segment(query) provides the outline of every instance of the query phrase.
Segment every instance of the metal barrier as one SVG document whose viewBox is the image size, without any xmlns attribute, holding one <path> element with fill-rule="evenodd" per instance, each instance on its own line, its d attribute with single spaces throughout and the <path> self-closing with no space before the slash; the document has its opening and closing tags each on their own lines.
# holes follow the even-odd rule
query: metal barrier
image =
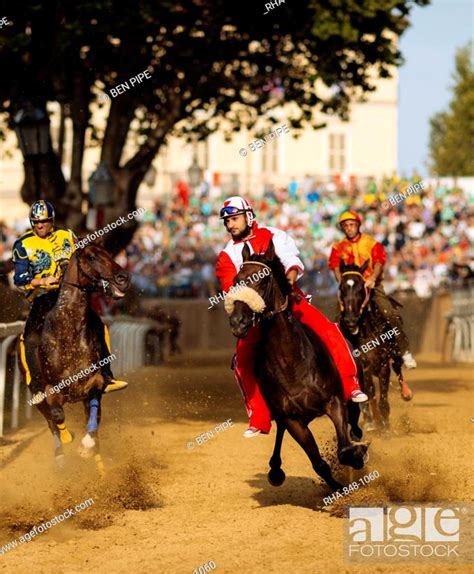
<svg viewBox="0 0 474 574">
<path fill-rule="evenodd" d="M 8 360 L 8 355 L 13 345 L 15 345 L 13 375 L 13 382 L 11 406 L 11 416 L 9 428 L 13 429 L 17 428 L 19 424 L 20 400 L 20 376 L 17 357 L 16 346 L 16 342 L 18 337 L 23 331 L 25 323 L 22 321 L 17 321 L 12 323 L 4 323 L 0 324 L 0 436 L 3 436 L 5 428 L 5 401 L 7 388 Z M 26 401 L 25 412 L 26 418 L 31 418 L 31 407 Z"/>
<path fill-rule="evenodd" d="M 117 375 L 137 369 L 149 364 L 157 364 L 163 360 L 163 343 L 165 327 L 156 321 L 145 319 L 129 317 L 121 317 L 110 321 L 109 329 L 111 340 L 112 352 L 116 354 L 116 358 L 111 365 L 113 372 Z M 20 376 L 16 346 L 18 337 L 23 331 L 25 323 L 21 321 L 10 323 L 0 323 L 0 438 L 5 431 L 18 428 L 22 415 L 28 420 L 32 415 L 32 407 L 25 398 L 29 391 L 24 388 L 25 400 L 20 401 L 20 397 L 23 392 L 20 385 Z M 11 405 L 11 414 L 8 429 L 5 423 L 7 390 Z M 8 365 L 8 358 L 13 346 L 14 364 L 9 372 Z M 22 412 L 19 406 L 24 404 L 24 411 Z"/>
<path fill-rule="evenodd" d="M 118 318 L 112 318 L 109 323 L 109 329 L 111 342 L 112 352 L 116 354 L 116 358 L 111 365 L 114 374 L 118 375 L 138 369 L 148 364 L 157 364 L 163 360 L 163 341 L 166 328 L 158 322 L 150 319 L 122 316 Z"/>
<path fill-rule="evenodd" d="M 451 359 L 454 361 L 472 363 L 474 362 L 474 286 L 470 286 L 468 289 L 456 290 L 452 290 L 452 310 L 447 317 L 448 321 L 447 330 L 452 342 L 451 349 Z"/>
</svg>

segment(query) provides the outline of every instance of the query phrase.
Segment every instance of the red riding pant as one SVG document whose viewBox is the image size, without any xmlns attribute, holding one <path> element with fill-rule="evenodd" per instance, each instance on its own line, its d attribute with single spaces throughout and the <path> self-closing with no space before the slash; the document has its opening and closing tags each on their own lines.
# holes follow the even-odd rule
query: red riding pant
<svg viewBox="0 0 474 574">
<path fill-rule="evenodd" d="M 352 391 L 360 389 L 358 381 L 357 368 L 348 346 L 338 326 L 328 319 L 302 296 L 300 301 L 293 301 L 293 314 L 299 321 L 312 329 L 321 339 L 330 353 L 337 367 L 342 380 L 344 399 L 348 400 Z M 244 397 L 245 404 L 249 418 L 249 425 L 258 428 L 264 432 L 269 432 L 271 427 L 271 416 L 267 405 L 260 391 L 254 369 L 258 344 L 260 337 L 260 330 L 258 325 L 249 329 L 247 336 L 237 341 L 235 371 L 236 379 Z"/>
</svg>

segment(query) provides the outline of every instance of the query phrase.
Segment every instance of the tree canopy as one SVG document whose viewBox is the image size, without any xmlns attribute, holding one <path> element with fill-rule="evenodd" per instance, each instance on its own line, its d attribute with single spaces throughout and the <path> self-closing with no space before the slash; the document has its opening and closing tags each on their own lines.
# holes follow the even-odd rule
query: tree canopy
<svg viewBox="0 0 474 574">
<path fill-rule="evenodd" d="M 474 176 L 474 72 L 472 54 L 472 41 L 457 51 L 455 59 L 455 70 L 453 74 L 453 97 L 446 111 L 436 113 L 430 120 L 431 127 L 430 140 L 430 167 L 433 174 L 439 176 Z"/>
<path fill-rule="evenodd" d="M 107 216 L 114 220 L 117 213 L 134 209 L 138 187 L 167 136 L 172 133 L 191 134 L 202 139 L 219 128 L 222 120 L 230 131 L 257 127 L 261 121 L 276 123 L 271 111 L 285 102 L 293 102 L 295 111 L 288 121 L 293 129 L 309 124 L 318 127 L 316 114 L 321 111 L 348 119 L 348 104 L 356 92 L 362 94 L 372 91 L 377 77 L 389 77 L 391 67 L 403 63 L 396 41 L 409 24 L 408 17 L 413 5 L 427 5 L 430 0 L 316 0 L 283 2 L 264 16 L 264 5 L 235 3 L 222 0 L 140 0 L 130 3 L 107 0 L 58 0 L 9 3 L 5 13 L 11 25 L 0 30 L 0 60 L 3 76 L 9 79 L 0 86 L 0 110 L 11 120 L 27 100 L 45 108 L 47 102 L 58 102 L 63 120 L 70 117 L 73 128 L 73 146 L 69 181 L 61 174 L 62 141 L 58 143 L 42 161 L 40 187 L 34 185 L 27 157 L 22 197 L 29 203 L 39 196 L 53 199 L 63 222 L 77 230 L 83 223 L 81 205 L 83 198 L 82 165 L 86 142 L 92 141 L 101 146 L 101 157 L 113 175 L 116 187 L 114 207 Z M 99 95 L 147 69 L 152 77 L 117 97 L 111 97 L 105 125 L 94 125 L 93 105 L 105 106 Z M 135 143 L 133 154 L 125 159 L 123 151 L 128 140 Z"/>
</svg>

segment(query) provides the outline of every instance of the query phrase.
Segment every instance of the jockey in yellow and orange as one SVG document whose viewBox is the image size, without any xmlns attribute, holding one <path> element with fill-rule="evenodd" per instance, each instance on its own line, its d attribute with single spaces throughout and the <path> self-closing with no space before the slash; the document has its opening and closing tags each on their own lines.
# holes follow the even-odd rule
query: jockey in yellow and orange
<svg viewBox="0 0 474 574">
<path fill-rule="evenodd" d="M 403 329 L 403 323 L 401 317 L 393 306 L 390 299 L 386 294 L 383 287 L 383 272 L 386 259 L 386 253 L 384 247 L 372 237 L 360 231 L 362 221 L 358 214 L 351 210 L 343 213 L 339 219 L 339 225 L 345 235 L 344 239 L 333 245 L 329 260 L 329 266 L 334 272 L 338 283 L 341 279 L 340 265 L 342 261 L 346 265 L 352 264 L 361 267 L 366 261 L 370 261 L 363 275 L 366 287 L 374 290 L 373 299 L 392 327 L 396 327 L 400 333 L 397 339 L 404 365 L 409 369 L 417 368 L 416 362 L 409 349 L 409 341 Z"/>
</svg>

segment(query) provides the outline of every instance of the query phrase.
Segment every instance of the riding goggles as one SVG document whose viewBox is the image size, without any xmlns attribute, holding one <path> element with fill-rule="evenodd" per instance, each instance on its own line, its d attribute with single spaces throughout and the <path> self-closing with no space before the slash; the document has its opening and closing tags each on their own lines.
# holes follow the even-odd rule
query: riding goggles
<svg viewBox="0 0 474 574">
<path fill-rule="evenodd" d="M 227 217 L 232 216 L 243 213 L 246 211 L 242 209 L 234 206 L 226 206 L 228 207 L 223 207 L 220 212 L 220 217 L 221 219 Z"/>
</svg>

